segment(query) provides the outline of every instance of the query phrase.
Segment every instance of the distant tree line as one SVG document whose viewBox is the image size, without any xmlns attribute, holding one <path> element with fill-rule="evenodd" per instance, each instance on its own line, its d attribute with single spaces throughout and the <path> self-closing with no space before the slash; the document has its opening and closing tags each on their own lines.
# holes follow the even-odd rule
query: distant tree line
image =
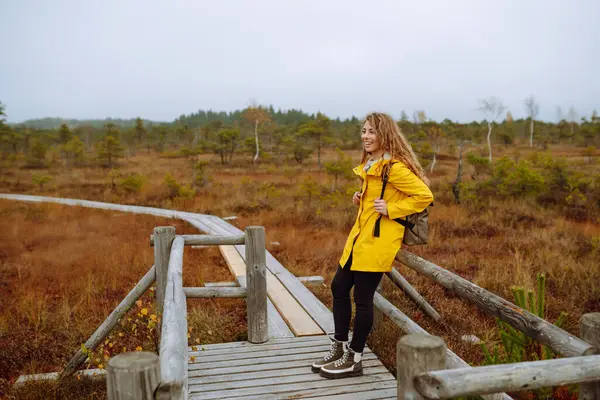
<svg viewBox="0 0 600 400">
<path fill-rule="evenodd" d="M 251 105 L 244 109 L 231 112 L 200 111 L 187 115 L 182 115 L 171 123 L 156 123 L 140 119 L 95 121 L 91 122 L 63 120 L 56 129 L 40 128 L 37 122 L 9 125 L 5 121 L 5 106 L 0 103 L 0 154 L 3 166 L 22 159 L 27 167 L 38 168 L 59 163 L 72 167 L 94 164 L 110 168 L 123 159 L 141 152 L 154 152 L 168 156 L 188 158 L 194 167 L 200 154 L 215 154 L 223 165 L 231 162 L 235 154 L 246 155 L 248 160 L 254 163 L 262 160 L 289 161 L 301 164 L 315 153 L 318 164 L 322 166 L 321 154 L 323 149 L 360 149 L 360 120 L 356 118 L 332 119 L 321 113 L 309 114 L 299 110 L 276 110 L 271 106 Z M 595 110 L 591 116 L 579 117 L 572 108 L 565 116 L 557 109 L 557 123 L 535 120 L 540 106 L 532 95 L 523 102 L 529 118 L 514 119 L 498 98 L 492 97 L 479 101 L 483 120 L 466 123 L 459 123 L 446 119 L 440 122 L 431 120 L 423 110 L 415 111 L 411 118 L 403 111 L 397 123 L 432 172 L 435 167 L 438 153 L 444 149 L 451 151 L 458 149 L 461 156 L 463 146 L 470 144 L 488 144 L 489 156 L 492 161 L 492 145 L 512 146 L 516 141 L 545 149 L 548 145 L 562 143 L 589 148 L 591 152 L 600 145 L 600 120 Z"/>
</svg>

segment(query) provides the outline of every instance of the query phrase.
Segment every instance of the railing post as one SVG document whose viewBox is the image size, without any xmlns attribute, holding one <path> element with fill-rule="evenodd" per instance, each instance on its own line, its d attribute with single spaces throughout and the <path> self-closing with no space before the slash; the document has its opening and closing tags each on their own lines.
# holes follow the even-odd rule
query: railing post
<svg viewBox="0 0 600 400">
<path fill-rule="evenodd" d="M 160 382 L 160 369 L 159 358 L 156 354 L 149 352 L 128 352 L 114 357 L 109 360 L 107 370 L 107 392 L 108 400 L 149 400 L 154 399 L 154 393 Z"/>
<path fill-rule="evenodd" d="M 374 329 L 378 329 L 383 321 L 383 314 L 379 308 L 375 307 L 373 307 L 374 311 L 373 318 L 373 327 Z M 382 293 L 383 279 L 383 275 L 382 278 L 379 283 L 376 289 L 376 292 L 380 294 Z"/>
<path fill-rule="evenodd" d="M 595 347 L 597 355 L 600 353 L 600 313 L 589 313 L 582 316 L 580 320 L 580 333 L 581 339 Z M 579 396 L 579 400 L 600 400 L 600 382 L 592 382 L 594 383 L 582 384 L 580 385 Z"/>
<path fill-rule="evenodd" d="M 172 242 L 175 236 L 175 227 L 154 227 L 154 259 L 156 274 L 156 289 L 155 306 L 157 314 L 161 317 L 157 325 L 158 339 L 159 343 L 162 323 L 163 310 L 167 278 L 168 267 Z"/>
<path fill-rule="evenodd" d="M 265 240 L 265 232 L 264 227 L 256 226 L 250 226 L 245 229 L 246 239 L 245 245 L 246 265 L 247 291 L 247 309 L 248 331 L 248 341 L 252 343 L 263 343 L 268 340 L 267 307 L 266 255 Z"/>
<path fill-rule="evenodd" d="M 397 346 L 397 400 L 409 400 L 425 399 L 414 387 L 413 379 L 419 373 L 445 369 L 446 345 L 442 338 L 435 336 L 420 334 L 408 334 L 399 339 Z"/>
</svg>

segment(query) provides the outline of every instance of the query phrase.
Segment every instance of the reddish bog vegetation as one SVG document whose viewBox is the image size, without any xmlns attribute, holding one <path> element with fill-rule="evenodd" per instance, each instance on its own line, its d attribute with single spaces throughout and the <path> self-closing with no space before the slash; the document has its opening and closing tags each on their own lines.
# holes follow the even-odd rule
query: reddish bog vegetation
<svg viewBox="0 0 600 400">
<path fill-rule="evenodd" d="M 0 212 L 3 223 L 0 241 L 0 397 L 45 398 L 104 398 L 103 384 L 72 380 L 61 385 L 39 384 L 11 391 L 10 387 L 19 375 L 58 371 L 152 265 L 154 256 L 148 240 L 154 226 L 173 225 L 179 233 L 198 233 L 193 227 L 175 220 L 66 206 L 30 204 L 0 199 Z M 209 164 L 205 172 L 207 184 L 191 195 L 174 186 L 186 183 L 186 160 L 138 154 L 121 167 L 120 176 L 135 173 L 145 176 L 143 185 L 132 191 L 107 170 L 92 168 L 69 169 L 55 168 L 43 172 L 53 176 L 51 183 L 43 187 L 31 183 L 30 170 L 14 168 L 0 181 L 0 192 L 35 194 L 162 207 L 223 216 L 236 215 L 235 226 L 265 225 L 268 250 L 295 275 L 322 275 L 327 287 L 312 290 L 326 305 L 331 306 L 329 287 L 347 233 L 356 214 L 350 195 L 357 185 L 351 176 L 338 177 L 338 182 L 313 162 L 304 166 L 263 164 L 252 166 L 243 160 L 227 166 Z M 511 286 L 534 290 L 537 272 L 547 274 L 546 319 L 553 322 L 563 310 L 568 313 L 563 328 L 578 335 L 578 321 L 582 313 L 600 311 L 600 287 L 594 284 L 600 275 L 600 226 L 593 208 L 570 212 L 591 199 L 553 199 L 550 192 L 538 188 L 530 195 L 516 195 L 496 180 L 497 194 L 484 184 L 500 177 L 489 170 L 476 171 L 475 165 L 466 164 L 462 205 L 455 204 L 450 186 L 456 175 L 456 157 L 442 154 L 431 180 L 436 202 L 430 220 L 431 244 L 410 250 L 511 301 Z M 444 289 L 401 265 L 395 266 L 441 314 L 444 322 L 434 323 L 417 310 L 390 281 L 384 281 L 384 295 L 429 332 L 444 338 L 452 350 L 474 366 L 484 362 L 481 347 L 461 340 L 461 335 L 474 334 L 490 344 L 500 342 L 495 321 Z M 245 340 L 245 312 L 243 300 L 189 300 L 190 345 Z M 112 355 L 124 351 L 156 349 L 154 302 L 151 290 L 127 315 L 112 336 L 92 355 L 88 368 L 103 366 Z M 217 248 L 186 249 L 184 260 L 184 286 L 198 286 L 211 281 L 231 281 L 231 276 Z M 369 345 L 394 373 L 396 342 L 402 332 L 386 319 L 370 338 Z M 574 168 L 587 163 L 576 151 L 563 148 L 551 150 L 562 154 Z M 548 170 L 533 158 L 529 168 L 540 175 Z M 596 163 L 591 165 L 589 190 L 581 195 L 593 193 Z M 563 387 L 554 395 L 567 398 L 574 393 Z M 323 159 L 333 161 L 339 156 L 328 152 Z M 517 158 L 532 157 L 523 148 Z M 509 174 L 520 170 L 504 165 Z M 355 163 L 359 153 L 350 153 Z"/>
</svg>

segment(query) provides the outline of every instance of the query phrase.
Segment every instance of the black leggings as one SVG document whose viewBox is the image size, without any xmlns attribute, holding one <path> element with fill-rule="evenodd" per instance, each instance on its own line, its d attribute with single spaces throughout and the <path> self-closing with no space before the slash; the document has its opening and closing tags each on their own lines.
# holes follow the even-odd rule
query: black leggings
<svg viewBox="0 0 600 400">
<path fill-rule="evenodd" d="M 350 271 L 350 263 L 346 263 L 345 268 L 338 267 L 336 274 L 333 279 L 331 287 L 333 298 L 333 312 L 335 327 L 335 339 L 342 341 L 347 341 L 349 330 L 352 310 L 350 298 L 350 290 L 354 285 L 354 300 L 356 307 L 356 313 L 354 323 L 353 335 L 350 346 L 354 352 L 362 353 L 365 345 L 367 337 L 373 325 L 373 298 L 377 287 L 383 275 L 383 272 L 372 272 Z"/>
</svg>

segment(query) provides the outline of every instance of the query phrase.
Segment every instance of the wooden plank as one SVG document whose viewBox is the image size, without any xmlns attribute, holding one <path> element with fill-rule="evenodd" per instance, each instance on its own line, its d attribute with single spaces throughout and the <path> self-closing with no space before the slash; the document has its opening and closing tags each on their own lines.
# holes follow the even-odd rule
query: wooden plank
<svg viewBox="0 0 600 400">
<path fill-rule="evenodd" d="M 229 381 L 210 384 L 199 385 L 190 386 L 190 393 L 199 392 L 221 391 L 254 387 L 271 386 L 307 382 L 311 383 L 317 381 L 323 380 L 323 378 L 314 373 L 307 367 L 304 374 L 300 374 L 283 376 L 273 376 L 265 378 L 257 378 L 249 380 L 239 381 Z M 364 375 L 390 374 L 389 372 L 384 366 L 372 368 Z"/>
<path fill-rule="evenodd" d="M 267 272 L 267 292 L 270 299 L 295 336 L 323 335 L 323 331 L 319 327 L 308 314 L 289 293 L 279 280 L 274 277 L 271 272 Z M 236 277 L 240 275 L 243 266 L 245 270 L 245 262 L 243 258 L 234 246 L 218 246 L 232 272 Z"/>
<path fill-rule="evenodd" d="M 353 390 L 348 393 L 339 394 L 335 395 L 327 395 L 314 397 L 310 397 L 311 400 L 346 400 L 350 398 L 353 400 L 393 400 L 397 400 L 397 389 L 394 387 L 386 389 L 370 390 L 367 386 L 363 392 L 363 387 L 354 387 L 354 385 L 351 385 Z M 351 392 L 351 398 L 349 395 Z"/>
<path fill-rule="evenodd" d="M 199 393 L 193 393 L 194 398 L 205 400 L 214 399 L 237 398 L 235 397 L 258 395 L 264 396 L 276 394 L 281 398 L 283 393 L 294 391 L 315 391 L 315 389 L 340 386 L 348 390 L 355 384 L 366 383 L 375 383 L 389 381 L 395 385 L 396 383 L 392 375 L 388 373 L 383 373 L 352 378 L 353 385 L 350 385 L 342 379 L 337 379 L 330 380 L 313 373 L 314 381 L 276 385 L 225 390 L 221 390 Z M 197 388 L 202 391 L 202 386 Z"/>
<path fill-rule="evenodd" d="M 239 257 L 239 254 L 234 246 L 219 246 L 219 249 L 225 260 L 228 267 L 241 287 L 246 288 L 247 284 L 246 279 L 246 268 L 245 261 Z M 294 335 L 275 308 L 270 299 L 267 299 L 268 328 L 269 330 L 269 338 L 278 337 L 294 337 Z"/>
<path fill-rule="evenodd" d="M 299 360 L 289 361 L 281 361 L 277 363 L 253 365 L 251 364 L 236 366 L 232 364 L 233 366 L 210 369 L 189 369 L 188 371 L 189 377 L 203 377 L 218 376 L 226 374 L 240 374 L 250 372 L 256 372 L 274 370 L 280 371 L 288 368 L 303 367 L 305 368 L 311 365 L 315 358 L 308 355 L 302 355 Z M 365 354 L 362 359 L 364 361 L 374 361 L 380 363 L 374 354 Z"/>
<path fill-rule="evenodd" d="M 292 274 L 283 266 L 267 251 L 266 256 L 267 269 L 284 285 L 287 290 L 307 312 L 310 316 L 320 327 L 326 333 L 334 333 L 333 315 L 330 310 L 321 302 L 316 297 L 311 291 L 307 288 Z M 222 229 L 231 234 L 235 234 L 239 230 L 226 222 L 214 217 L 210 218 L 214 223 L 219 225 Z M 245 246 L 239 244 L 236 248 L 241 256 L 244 257 Z"/>
<path fill-rule="evenodd" d="M 249 365 L 256 368 L 260 365 L 268 365 L 265 369 L 275 369 L 280 368 L 280 364 L 288 361 L 313 360 L 323 355 L 319 353 L 304 353 L 302 354 L 297 354 L 285 356 L 277 356 L 268 358 L 256 359 L 248 359 L 238 360 L 232 359 L 225 361 L 220 361 L 212 363 L 210 367 L 211 369 L 211 375 L 217 374 L 222 372 L 218 371 L 218 368 L 239 367 Z M 201 363 L 191 363 L 187 365 L 189 371 L 206 369 L 206 365 Z M 368 354 L 363 357 L 363 359 L 368 359 L 370 357 L 376 358 L 375 355 Z"/>
<path fill-rule="evenodd" d="M 268 272 L 267 275 L 268 295 L 272 302 L 295 335 L 296 336 L 323 335 L 323 331 L 314 321 L 285 288 L 278 279 L 274 277 L 272 273 Z"/>
<path fill-rule="evenodd" d="M 354 399 L 353 395 L 357 392 L 361 393 L 368 392 L 372 392 L 380 390 L 395 390 L 396 382 L 393 380 L 371 383 L 367 383 L 359 384 L 352 380 L 352 384 L 348 384 L 347 380 L 342 379 L 336 381 L 346 381 L 344 385 L 337 385 L 332 387 L 328 387 L 286 392 L 285 393 L 265 394 L 237 397 L 227 397 L 227 400 L 269 400 L 317 398 L 323 399 L 336 398 L 335 395 L 339 399 Z M 199 399 L 193 395 L 189 399 Z M 392 399 L 396 399 L 395 395 Z M 345 382 L 339 382 L 340 384 Z"/>
<path fill-rule="evenodd" d="M 205 356 L 223 354 L 234 354 L 257 353 L 274 350 L 288 350 L 292 351 L 299 348 L 311 348 L 325 346 L 329 347 L 329 340 L 328 341 L 288 343 L 289 344 L 271 344 L 271 340 L 262 346 L 233 348 L 228 348 L 217 350 L 202 350 L 202 347 L 198 346 L 194 346 L 195 350 L 189 350 L 189 355 L 200 356 Z M 364 353 L 370 352 L 369 348 L 365 348 Z"/>
<path fill-rule="evenodd" d="M 247 294 L 247 289 L 240 287 L 184 287 L 183 290 L 187 298 L 246 298 Z"/>
<path fill-rule="evenodd" d="M 301 342 L 318 342 L 329 343 L 328 336 L 316 336 L 298 337 L 291 336 L 293 337 L 277 338 L 270 339 L 267 344 L 253 344 L 246 341 L 221 343 L 205 344 L 200 344 L 193 347 L 204 348 L 204 351 L 208 351 L 224 349 L 256 348 L 261 348 L 262 346 L 275 344 L 284 345 L 294 345 Z"/>
<path fill-rule="evenodd" d="M 235 358 L 235 360 L 253 359 L 258 362 L 260 359 L 272 357 L 298 354 L 313 353 L 317 357 L 327 352 L 331 346 L 328 345 L 321 345 L 321 346 L 302 348 L 286 349 L 268 350 L 260 352 L 243 353 L 231 352 L 227 354 L 207 355 L 198 355 L 191 364 L 196 364 L 211 363 L 219 361 L 226 361 Z"/>
<path fill-rule="evenodd" d="M 218 247 L 228 266 L 232 274 L 237 278 L 241 276 L 245 277 L 246 273 L 246 265 L 244 260 L 237 251 L 234 246 L 227 246 L 223 245 Z"/>
<path fill-rule="evenodd" d="M 400 262 L 421 274 L 425 275 L 444 287 L 450 290 L 463 299 L 475 305 L 487 314 L 498 318 L 524 333 L 528 336 L 549 347 L 555 352 L 567 356 L 574 356 L 594 354 L 594 348 L 589 344 L 541 318 L 490 292 L 476 285 L 471 282 L 405 250 L 400 250 L 396 256 L 396 260 Z"/>
<path fill-rule="evenodd" d="M 301 365 L 290 368 L 281 368 L 272 370 L 260 371 L 253 371 L 253 370 L 243 373 L 227 374 L 203 377 L 189 377 L 189 385 L 212 384 L 222 382 L 249 381 L 254 379 L 298 375 L 307 374 L 308 370 L 312 375 L 312 371 L 309 371 L 309 363 L 303 362 Z M 365 374 L 369 374 L 375 368 L 384 368 L 379 360 L 376 359 L 372 360 L 363 360 L 363 366 Z"/>
<path fill-rule="evenodd" d="M 321 276 L 301 276 L 303 277 L 298 277 L 296 278 L 306 286 L 311 287 L 323 287 L 324 283 L 324 278 Z"/>
</svg>

